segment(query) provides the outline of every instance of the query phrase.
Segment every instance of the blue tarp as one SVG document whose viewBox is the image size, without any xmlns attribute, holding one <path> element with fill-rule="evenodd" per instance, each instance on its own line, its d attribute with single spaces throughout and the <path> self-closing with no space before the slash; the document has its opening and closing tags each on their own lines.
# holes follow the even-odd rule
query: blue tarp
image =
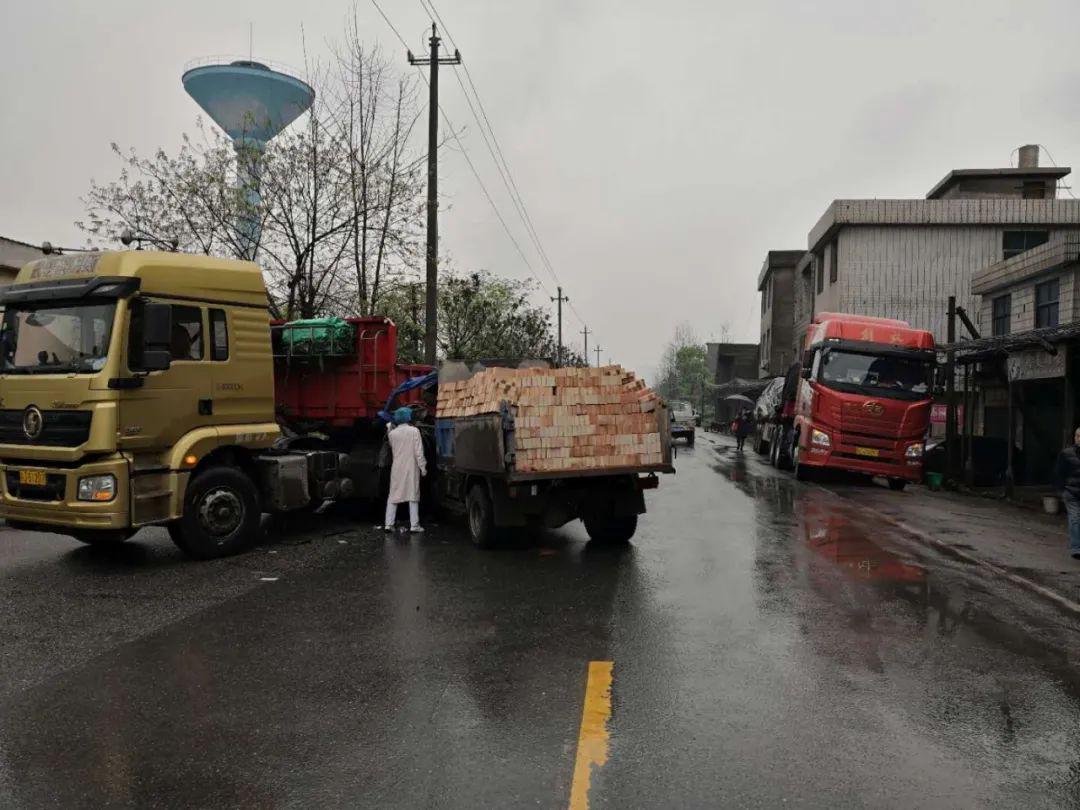
<svg viewBox="0 0 1080 810">
<path fill-rule="evenodd" d="M 433 371 L 424 376 L 410 379 L 396 387 L 391 393 L 383 410 L 379 412 L 379 416 L 383 421 L 388 423 L 393 421 L 394 402 L 400 395 L 416 388 L 426 388 L 437 384 L 438 380 L 438 371 Z"/>
</svg>

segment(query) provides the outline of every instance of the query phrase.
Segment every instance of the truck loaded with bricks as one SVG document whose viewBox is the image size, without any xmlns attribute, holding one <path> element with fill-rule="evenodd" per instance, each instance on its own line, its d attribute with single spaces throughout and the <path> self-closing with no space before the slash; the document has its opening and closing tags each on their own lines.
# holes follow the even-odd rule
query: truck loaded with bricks
<svg viewBox="0 0 1080 810">
<path fill-rule="evenodd" d="M 12 527 L 64 533 L 93 546 L 122 542 L 143 527 L 161 525 L 187 555 L 204 560 L 241 551 L 257 538 L 262 514 L 308 509 L 328 501 L 379 497 L 385 487 L 385 409 L 401 403 L 417 407 L 435 465 L 431 488 L 440 503 L 467 513 L 475 542 L 491 546 L 512 526 L 555 526 L 582 517 L 593 538 L 627 540 L 644 505 L 642 490 L 656 484 L 655 472 L 670 471 L 670 437 L 632 440 L 636 453 L 609 454 L 590 467 L 556 468 L 563 453 L 581 452 L 561 425 L 557 435 L 539 437 L 544 461 L 531 467 L 518 463 L 517 447 L 534 439 L 514 423 L 517 406 L 501 399 L 495 412 L 434 420 L 439 378 L 431 367 L 397 363 L 395 326 L 388 318 L 370 317 L 311 323 L 270 323 L 267 292 L 259 268 L 253 263 L 175 253 L 123 251 L 49 256 L 28 264 L 0 297 L 0 516 Z M 443 368 L 459 382 L 474 377 L 474 368 Z M 650 401 L 633 406 L 664 417 L 663 402 Z M 607 423 L 613 445 L 624 442 Z"/>
</svg>

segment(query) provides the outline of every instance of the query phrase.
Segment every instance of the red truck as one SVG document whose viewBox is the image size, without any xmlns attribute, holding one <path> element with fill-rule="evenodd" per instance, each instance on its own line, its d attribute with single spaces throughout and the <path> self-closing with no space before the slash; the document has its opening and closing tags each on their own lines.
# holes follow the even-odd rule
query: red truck
<svg viewBox="0 0 1080 810">
<path fill-rule="evenodd" d="M 817 469 L 831 468 L 886 478 L 891 489 L 898 490 L 921 479 L 924 447 L 934 392 L 935 346 L 933 335 L 899 320 L 820 312 L 808 329 L 797 385 L 785 386 L 787 395 L 776 410 L 771 457 L 776 466 L 793 468 L 798 479 L 805 479 Z"/>
</svg>

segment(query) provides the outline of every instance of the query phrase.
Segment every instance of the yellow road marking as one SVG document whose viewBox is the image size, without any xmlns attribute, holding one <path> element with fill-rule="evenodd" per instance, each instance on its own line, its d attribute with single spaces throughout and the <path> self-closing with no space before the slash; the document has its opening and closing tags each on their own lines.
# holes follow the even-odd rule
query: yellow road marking
<svg viewBox="0 0 1080 810">
<path fill-rule="evenodd" d="M 569 805 L 570 810 L 587 810 L 592 771 L 606 764 L 608 757 L 609 733 L 607 726 L 611 713 L 611 696 L 613 661 L 591 661 L 589 667 Z"/>
</svg>

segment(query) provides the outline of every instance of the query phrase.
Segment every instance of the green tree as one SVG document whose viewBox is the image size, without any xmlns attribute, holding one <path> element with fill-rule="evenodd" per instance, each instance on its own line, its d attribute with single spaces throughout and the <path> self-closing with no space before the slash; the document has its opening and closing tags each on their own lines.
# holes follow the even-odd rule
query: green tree
<svg viewBox="0 0 1080 810">
<path fill-rule="evenodd" d="M 531 301 L 537 287 L 534 282 L 503 278 L 485 270 L 466 274 L 445 269 L 441 276 L 438 294 L 439 318 L 437 342 L 440 355 L 446 358 L 461 359 L 497 358 L 514 359 L 534 358 L 552 360 L 556 354 L 556 341 L 549 312 Z M 399 356 L 410 362 L 421 362 L 424 329 L 424 286 L 421 282 L 409 281 L 384 290 L 381 300 L 381 313 L 391 317 L 398 325 Z M 584 365 L 583 359 L 568 352 L 567 365 Z"/>
<path fill-rule="evenodd" d="M 676 327 L 672 340 L 666 345 L 661 358 L 657 389 L 662 396 L 669 400 L 687 400 L 699 405 L 702 388 L 706 381 L 706 366 L 707 350 L 704 344 L 700 343 L 694 330 L 689 324 L 684 322 Z"/>
</svg>

